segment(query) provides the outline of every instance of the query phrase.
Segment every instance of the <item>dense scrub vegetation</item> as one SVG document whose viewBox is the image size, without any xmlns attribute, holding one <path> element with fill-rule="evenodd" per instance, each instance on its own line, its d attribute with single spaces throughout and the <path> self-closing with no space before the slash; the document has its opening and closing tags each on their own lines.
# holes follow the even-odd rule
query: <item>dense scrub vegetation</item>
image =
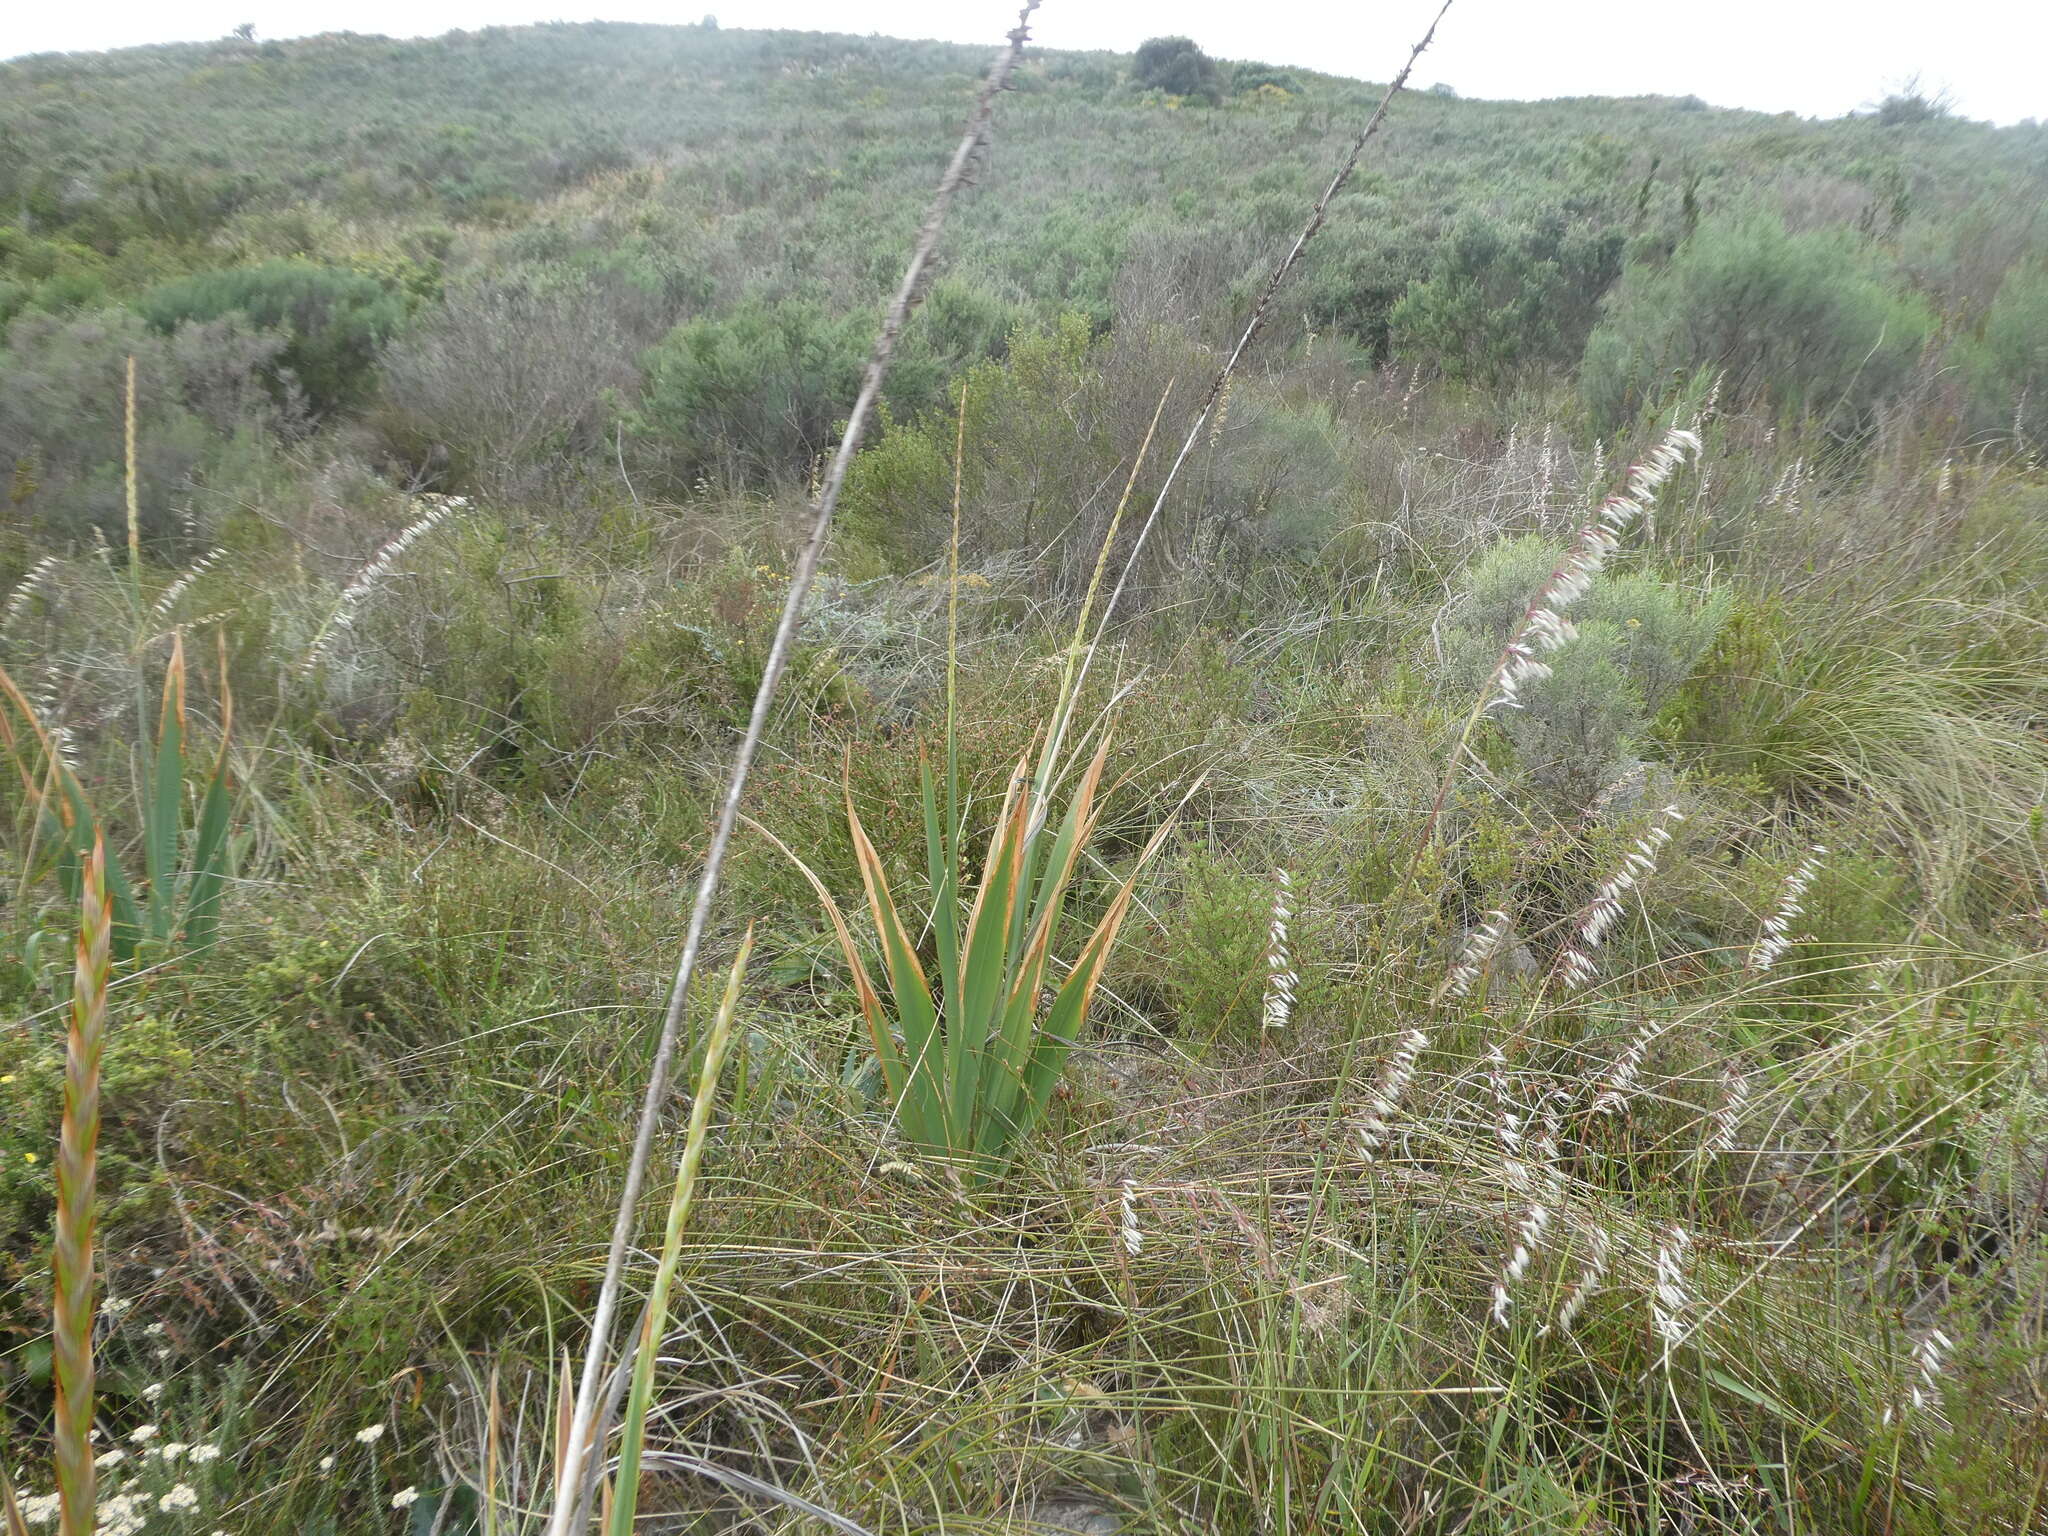
<svg viewBox="0 0 2048 1536">
<path fill-rule="evenodd" d="M 1193 447 L 1141 555 L 1133 539 L 1206 383 L 1377 91 L 1358 82 L 1220 60 L 1171 37 L 1137 56 L 1034 54 L 1006 100 L 902 348 L 775 714 L 711 945 L 720 961 L 755 936 L 672 1303 L 641 1513 L 652 1529 L 821 1528 L 799 1499 L 861 1529 L 2023 1532 L 2044 1519 L 2048 1424 L 2048 824 L 2048 133 L 1905 110 L 1813 123 L 1653 98 L 1510 105 L 1409 94 Z M 593 1298 L 648 1048 L 726 762 L 762 674 L 799 527 L 984 52 L 888 39 L 604 25 L 220 44 L 0 64 L 0 658 L 9 795 L 0 1043 L 0 1463 L 36 1500 L 53 1416 L 49 1251 L 83 865 L 98 827 L 134 900 L 116 931 L 102 1092 L 99 1413 L 107 1486 L 157 1523 L 246 1533 L 536 1530 L 562 1367 Z M 891 883 L 924 968 L 949 975 L 933 893 L 975 878 L 1013 770 L 1045 742 L 1103 549 L 1134 570 L 1078 694 L 1077 763 L 1108 738 L 1101 811 L 1049 933 L 1054 993 L 1113 909 L 1123 925 L 1049 1105 L 987 1134 L 1003 1158 L 956 1178 L 891 1078 L 859 974 L 907 975 L 862 915 L 863 880 Z M 952 761 L 966 809 L 928 829 L 919 775 Z M 855 964 L 780 840 L 846 911 Z M 691 1065 L 719 1032 L 709 983 L 690 1006 Z M 1661 443 L 1669 474 L 1614 503 Z"/>
</svg>

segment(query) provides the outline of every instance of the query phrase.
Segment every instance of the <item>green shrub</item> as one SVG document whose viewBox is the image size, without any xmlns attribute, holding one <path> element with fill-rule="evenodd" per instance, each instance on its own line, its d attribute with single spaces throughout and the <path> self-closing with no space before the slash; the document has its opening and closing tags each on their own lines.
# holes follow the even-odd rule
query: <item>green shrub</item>
<svg viewBox="0 0 2048 1536">
<path fill-rule="evenodd" d="M 1092 414 L 1078 400 L 1099 378 L 1091 364 L 1092 346 L 1086 317 L 1068 312 L 1052 326 L 1020 330 L 1010 338 L 1004 362 L 985 362 L 966 373 L 965 461 L 962 466 L 962 554 L 969 562 L 1046 537 L 1088 499 L 1082 481 L 1108 470 L 1093 439 Z M 856 461 L 845 498 L 847 524 L 904 568 L 923 564 L 944 548 L 950 533 L 956 424 L 950 411 L 938 411 L 914 422 L 887 422 L 880 440 Z"/>
<path fill-rule="evenodd" d="M 1518 228 L 1477 213 L 1459 221 L 1430 277 L 1412 285 L 1388 317 L 1396 351 L 1404 358 L 1432 362 L 1448 376 L 1491 386 L 1503 385 L 1529 366 L 1567 366 L 1580 355 L 1596 318 L 1598 301 L 1620 273 L 1623 239 L 1621 231 L 1573 224 L 1557 214 Z"/>
<path fill-rule="evenodd" d="M 1221 100 L 1220 74 L 1216 64 L 1190 39 L 1178 35 L 1151 38 L 1141 44 L 1134 58 L 1133 77 L 1139 85 L 1171 95 L 1199 99 L 1213 103 Z"/>
<path fill-rule="evenodd" d="M 288 339 L 277 360 L 279 384 L 296 384 L 313 413 L 324 416 L 361 400 L 368 389 L 381 348 L 401 327 L 407 314 L 404 299 L 367 274 L 290 259 L 249 267 L 203 273 L 159 286 L 144 296 L 137 307 L 153 327 L 166 335 L 188 321 L 211 321 L 238 314 L 255 327 L 280 332 Z"/>
<path fill-rule="evenodd" d="M 1983 431 L 2013 430 L 2025 442 L 2048 447 L 2048 261 L 2015 266 L 2003 280 L 1977 334 L 1963 350 L 1972 393 L 1973 424 Z"/>
<path fill-rule="evenodd" d="M 1922 301 L 1890 290 L 1855 237 L 1835 232 L 1790 234 L 1776 218 L 1704 227 L 1661 266 L 1633 265 L 1624 273 L 1585 349 L 1581 389 L 1598 426 L 1611 431 L 1661 400 L 1672 379 L 1706 371 L 1721 375 L 1723 402 L 1758 405 L 1852 431 L 1868 424 L 1877 408 L 1900 388 L 1934 330 L 1933 316 Z"/>
<path fill-rule="evenodd" d="M 126 357 L 137 358 L 139 510 L 144 538 L 159 544 L 177 528 L 176 509 L 199 480 L 249 433 L 265 431 L 284 420 L 262 384 L 283 349 L 281 338 L 254 331 L 239 317 L 183 324 L 172 336 L 154 335 L 135 314 L 114 310 L 66 317 L 31 311 L 12 321 L 0 346 L 0 474 L 11 476 L 11 500 L 21 515 L 61 542 L 82 539 L 95 526 L 117 545 L 124 538 L 123 427 Z"/>
<path fill-rule="evenodd" d="M 829 449 L 838 422 L 852 405 L 875 326 L 870 315 L 860 311 L 834 316 L 813 299 L 748 297 L 726 316 L 692 320 L 678 326 L 643 359 L 646 381 L 637 428 L 642 435 L 657 437 L 675 457 L 685 477 L 723 459 L 750 478 L 799 467 Z"/>
</svg>

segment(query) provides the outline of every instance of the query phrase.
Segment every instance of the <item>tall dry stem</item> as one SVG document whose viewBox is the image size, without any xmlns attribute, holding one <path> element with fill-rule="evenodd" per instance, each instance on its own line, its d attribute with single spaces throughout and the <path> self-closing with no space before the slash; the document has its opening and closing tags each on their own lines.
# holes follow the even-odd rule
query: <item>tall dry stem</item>
<svg viewBox="0 0 2048 1536">
<path fill-rule="evenodd" d="M 124 429 L 124 489 L 129 563 L 128 572 L 134 596 L 139 605 L 141 589 L 141 566 L 139 520 L 139 488 L 137 442 L 136 357 L 131 354 L 126 358 Z"/>
<path fill-rule="evenodd" d="M 592 1486 L 602 1428 L 598 1421 L 598 1392 L 606 1376 L 624 1269 L 635 1230 L 638 1203 L 669 1088 L 688 993 L 749 778 L 850 465 L 873 412 L 901 332 L 919 295 L 950 206 L 978 149 L 990 139 L 995 100 L 1007 85 L 1029 37 L 1029 20 L 1039 0 L 1026 0 L 1003 51 L 997 56 L 924 219 L 909 262 L 874 345 L 843 437 L 821 488 L 810 534 L 792 567 L 785 604 L 773 636 L 746 730 L 735 754 L 699 880 L 650 1071 L 591 1328 L 547 1528 L 548 1536 L 568 1536 Z"/>
<path fill-rule="evenodd" d="M 1274 297 L 1326 222 L 1329 206 L 1349 181 L 1367 143 L 1376 135 L 1396 95 L 1403 89 L 1417 61 L 1429 45 L 1452 0 L 1444 0 L 1424 37 L 1412 47 L 1409 57 L 1362 128 L 1289 249 L 1270 276 L 1236 344 L 1211 381 L 1198 410 L 1139 530 L 1098 622 L 1095 644 L 1091 644 L 1075 685 L 1077 691 L 1103 634 L 1114 616 L 1121 597 L 1186 460 L 1195 449 L 1241 358 L 1264 326 Z"/>
<path fill-rule="evenodd" d="M 95 1526 L 95 1473 L 90 1436 L 93 1416 L 93 1275 L 97 1145 L 100 1123 L 100 1071 L 105 1035 L 111 955 L 112 905 L 106 886 L 104 845 L 98 838 L 85 865 L 66 1060 L 65 1099 L 56 1171 L 57 1203 L 54 1252 L 53 1364 L 56 1392 L 53 1456 L 61 1501 L 60 1536 L 90 1536 Z"/>
</svg>

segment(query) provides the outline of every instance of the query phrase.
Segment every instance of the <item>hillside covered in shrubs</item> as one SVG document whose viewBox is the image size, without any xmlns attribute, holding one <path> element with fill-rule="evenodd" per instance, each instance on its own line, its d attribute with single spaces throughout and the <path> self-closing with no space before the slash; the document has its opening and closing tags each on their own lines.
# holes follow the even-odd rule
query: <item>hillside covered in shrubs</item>
<svg viewBox="0 0 2048 1536">
<path fill-rule="evenodd" d="M 0 1467 L 31 1531 L 97 1456 L 99 1530 L 540 1534 L 688 910 L 759 686 L 787 658 L 709 926 L 625 1281 L 652 1346 L 593 1519 L 655 1531 L 2035 1532 L 2048 1507 L 2048 128 L 1969 123 L 1914 95 L 1828 122 L 1649 97 L 1505 103 L 1405 91 L 1267 311 L 1260 294 L 1386 87 L 1148 42 L 1136 56 L 1028 51 L 975 149 L 787 649 L 776 629 L 885 309 L 988 63 L 988 49 L 705 23 L 182 45 L 0 63 L 0 827 Z M 84 1084 L 96 1084 L 97 1248 L 78 1228 Z"/>
</svg>

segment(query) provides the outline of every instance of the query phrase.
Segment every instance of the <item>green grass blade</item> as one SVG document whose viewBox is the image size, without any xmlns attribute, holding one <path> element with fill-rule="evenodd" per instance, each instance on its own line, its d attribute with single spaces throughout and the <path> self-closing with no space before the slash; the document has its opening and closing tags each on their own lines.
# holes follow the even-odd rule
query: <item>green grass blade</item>
<svg viewBox="0 0 2048 1536">
<path fill-rule="evenodd" d="M 753 930 L 749 927 L 733 963 L 721 1001 L 709 1033 L 665 1229 L 664 1240 L 647 1306 L 624 1417 L 615 1495 L 607 1524 L 607 1536 L 631 1536 L 636 1515 L 647 1417 L 651 1404 L 658 1343 L 667 1331 L 669 1297 L 680 1258 L 680 1240 L 692 1204 L 719 1078 L 732 1034 L 744 976 L 753 946 Z"/>
<path fill-rule="evenodd" d="M 982 1109 L 982 1083 L 986 1053 L 999 1034 L 999 1012 L 1010 978 L 1012 911 L 1016 904 L 1028 826 L 1029 800 L 1014 780 L 989 852 L 982 885 L 969 918 L 959 1006 L 949 1018 L 950 1080 L 955 1124 L 973 1126 Z"/>
<path fill-rule="evenodd" d="M 151 938 L 170 939 L 178 873 L 178 853 L 183 809 L 185 722 L 185 668 L 181 638 L 174 636 L 171 659 L 166 671 L 153 767 L 145 754 L 143 846 Z"/>
<path fill-rule="evenodd" d="M 230 863 L 228 835 L 233 800 L 224 772 L 217 772 L 204 795 L 193 843 L 189 893 L 183 924 L 185 943 L 193 950 L 205 950 L 212 942 Z"/>
<path fill-rule="evenodd" d="M 900 918 L 880 859 L 848 798 L 847 807 L 849 825 L 875 928 L 882 949 L 906 1058 L 907 1091 L 902 1106 L 906 1130 L 930 1147 L 955 1147 L 952 1124 L 947 1120 L 936 1009 L 912 939 Z"/>
<path fill-rule="evenodd" d="M 921 763 L 921 793 L 927 848 L 928 875 L 932 896 L 932 924 L 939 967 L 942 1009 L 951 1010 L 959 996 L 960 974 L 958 894 L 957 889 L 957 841 L 951 821 L 941 823 L 941 810 L 928 760 Z"/>
</svg>

